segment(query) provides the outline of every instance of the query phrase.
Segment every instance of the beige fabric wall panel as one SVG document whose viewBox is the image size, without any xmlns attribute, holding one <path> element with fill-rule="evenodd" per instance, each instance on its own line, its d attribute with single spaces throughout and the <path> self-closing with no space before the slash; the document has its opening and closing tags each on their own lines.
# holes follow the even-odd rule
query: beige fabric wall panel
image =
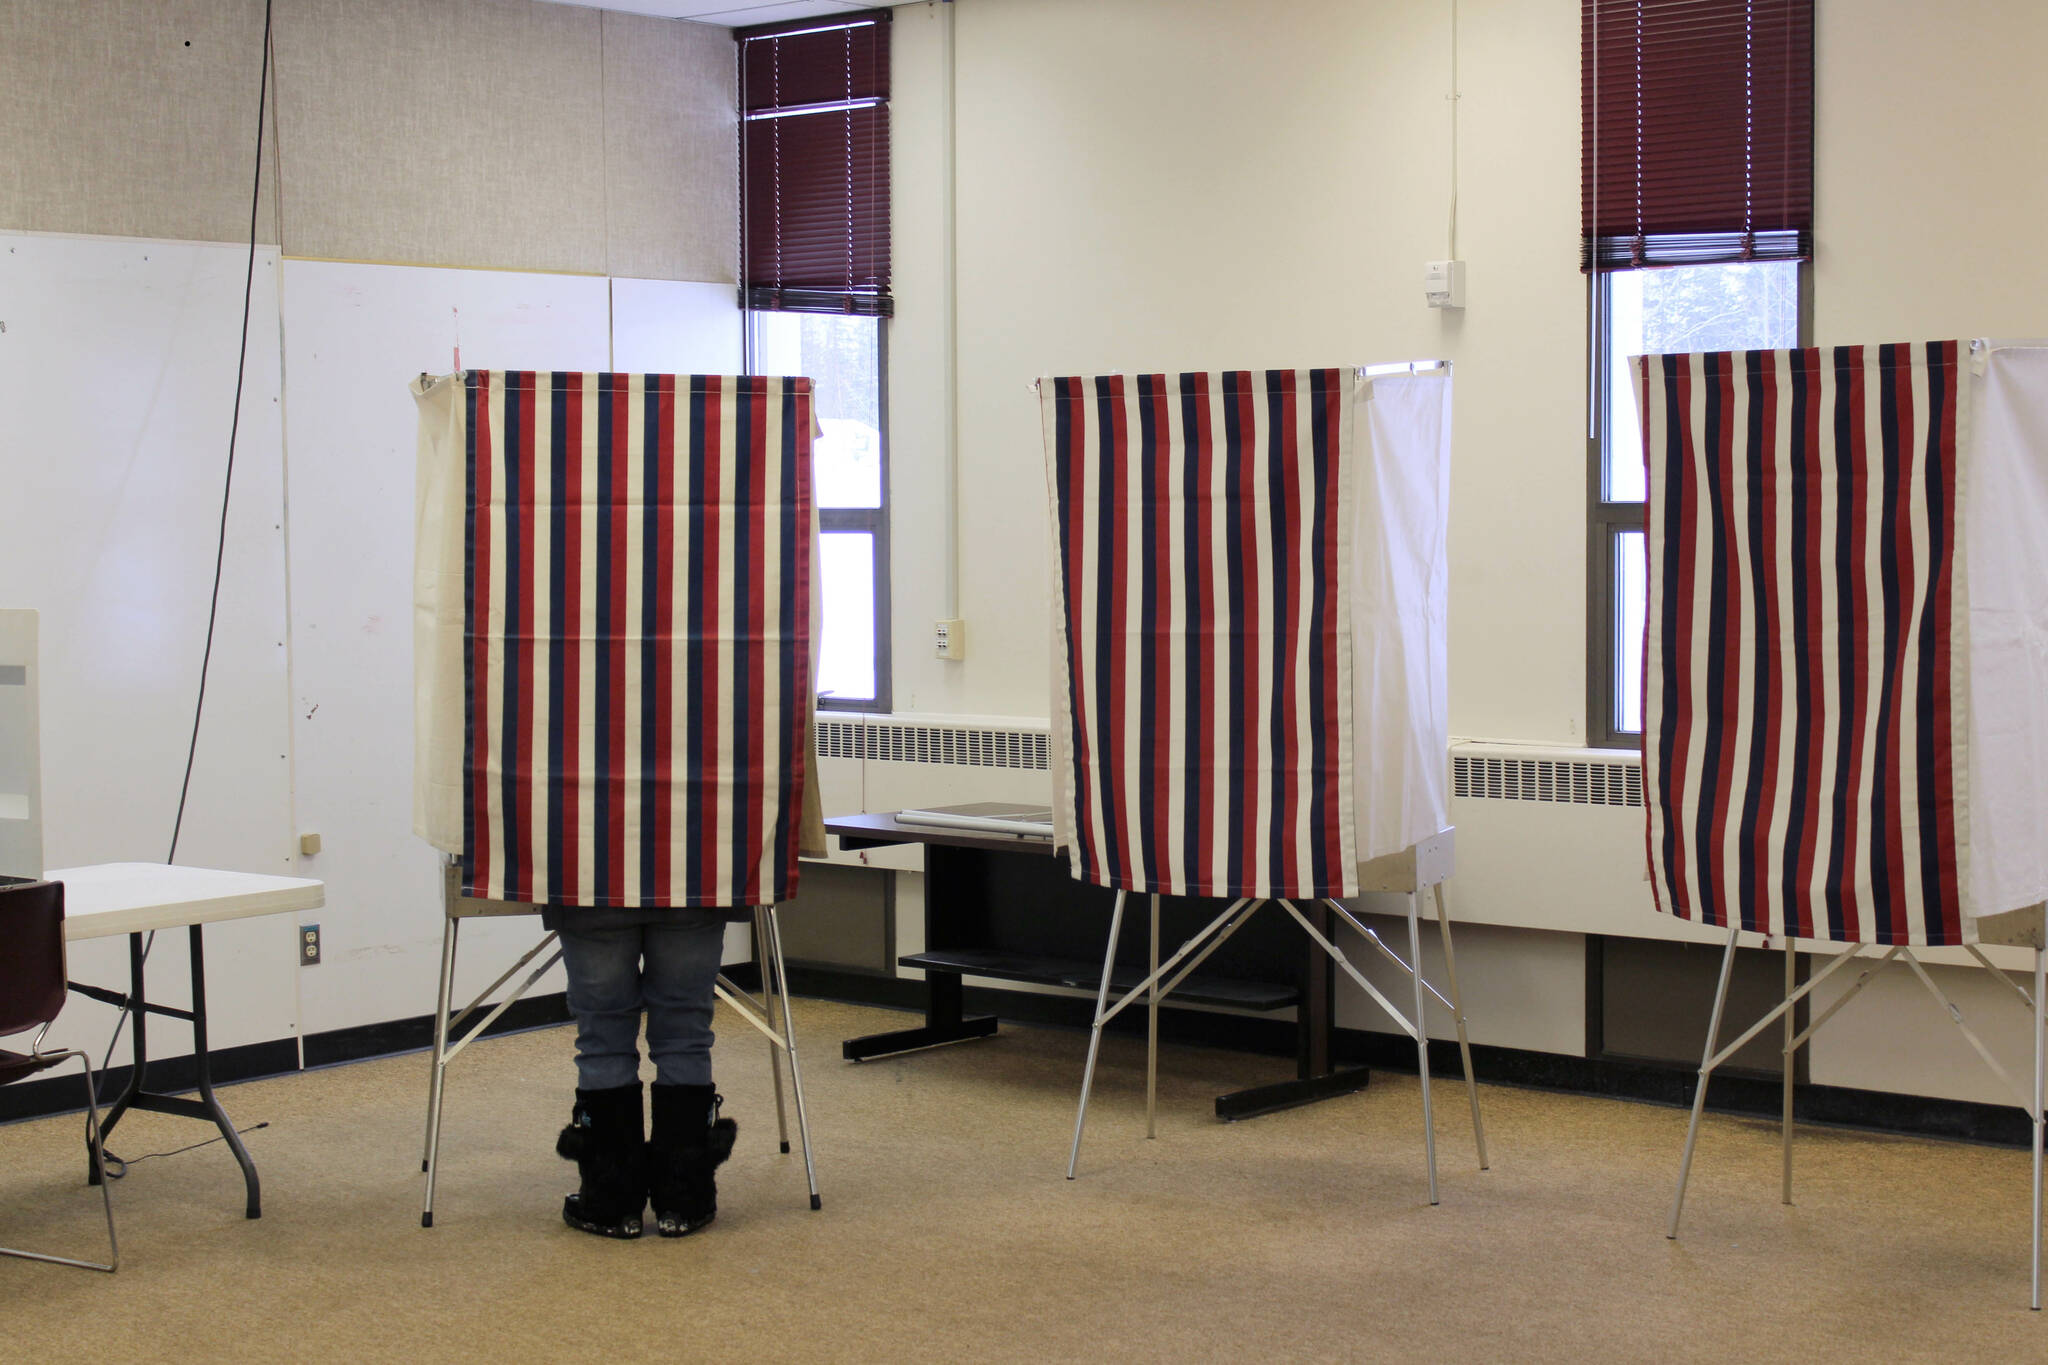
<svg viewBox="0 0 2048 1365">
<path fill-rule="evenodd" d="M 609 202 L 608 273 L 620 277 L 736 283 L 737 201 L 736 53 L 729 29 L 609 12 L 603 15 L 604 139 Z"/>
<path fill-rule="evenodd" d="M 285 248 L 291 256 L 598 273 L 605 271 L 601 16 L 596 9 L 514 0 L 279 0 L 276 36 Z"/>
<path fill-rule="evenodd" d="M 263 0 L 0 0 L 0 148 L 0 228 L 210 241 L 247 239 L 260 75 Z M 271 211 L 274 159 L 267 155 L 266 184 L 258 225 L 259 241 L 277 242 Z"/>
</svg>

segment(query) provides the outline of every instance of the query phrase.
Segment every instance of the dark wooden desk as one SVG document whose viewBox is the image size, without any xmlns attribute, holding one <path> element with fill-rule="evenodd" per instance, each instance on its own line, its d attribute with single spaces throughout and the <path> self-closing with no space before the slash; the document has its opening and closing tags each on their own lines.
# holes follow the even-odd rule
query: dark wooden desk
<svg viewBox="0 0 2048 1365">
<path fill-rule="evenodd" d="M 928 988 L 924 1025 L 845 1041 L 842 1054 L 851 1061 L 993 1035 L 999 1026 L 995 1016 L 968 1016 L 964 1009 L 963 975 L 1097 991 L 1115 892 L 1074 880 L 1048 840 L 899 824 L 891 814 L 866 814 L 829 818 L 824 825 L 848 851 L 904 844 L 923 845 L 925 856 L 925 949 L 899 958 L 900 965 L 923 969 Z M 1248 1117 L 1357 1091 L 1370 1080 L 1367 1068 L 1334 1068 L 1331 1056 L 1333 966 L 1279 910 L 1261 911 L 1176 990 L 1166 1003 L 1205 1004 L 1259 1011 L 1297 1007 L 1297 1079 L 1218 1096 L 1215 1110 L 1222 1119 Z M 1134 896 L 1127 906 L 1127 927 L 1111 972 L 1112 993 L 1129 990 L 1147 975 L 1146 899 Z M 1185 940 L 1221 908 L 1215 901 L 1161 897 L 1161 952 Z M 1328 909 L 1304 907 L 1323 933 L 1330 933 Z"/>
</svg>

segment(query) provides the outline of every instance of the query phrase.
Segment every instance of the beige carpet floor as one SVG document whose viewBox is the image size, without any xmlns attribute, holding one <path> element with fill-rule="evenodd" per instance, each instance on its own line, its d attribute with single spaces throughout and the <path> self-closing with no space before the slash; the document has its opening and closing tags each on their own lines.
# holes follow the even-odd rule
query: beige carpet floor
<svg viewBox="0 0 2048 1365">
<path fill-rule="evenodd" d="M 570 1032 L 553 1029 L 479 1042 L 452 1071 L 436 1229 L 420 1229 L 418 1160 L 427 1063 L 417 1054 L 235 1086 L 223 1093 L 260 1164 L 267 1212 L 246 1222 L 233 1161 L 221 1145 L 139 1163 L 114 1189 L 125 1260 L 114 1277 L 0 1258 L 0 1360 L 1351 1360 L 2048 1360 L 2048 1316 L 2027 1311 L 2026 1152 L 1824 1130 L 1801 1130 L 1798 1205 L 1778 1203 L 1776 1129 L 1765 1123 L 1709 1118 L 1680 1242 L 1662 1236 L 1686 1115 L 1673 1109 L 1485 1086 L 1493 1170 L 1479 1172 L 1460 1089 L 1436 1090 L 1443 1204 L 1426 1205 L 1415 1078 L 1381 1073 L 1364 1094 L 1228 1126 L 1209 1116 L 1213 1094 L 1286 1074 L 1280 1060 L 1177 1047 L 1164 1051 L 1158 1140 L 1143 1138 L 1142 1045 L 1108 1041 L 1079 1181 L 1062 1179 L 1086 1035 L 1010 1026 L 996 1039 L 856 1065 L 838 1059 L 838 1040 L 904 1024 L 891 1012 L 800 1000 L 798 1014 L 824 1210 L 809 1211 L 799 1156 L 777 1154 L 765 1042 L 722 1015 L 719 1082 L 742 1129 L 713 1228 L 689 1239 L 611 1243 L 565 1229 L 557 1213 L 572 1170 L 551 1152 L 573 1085 Z M 90 1253 L 98 1201 L 78 1180 L 80 1124 L 69 1117 L 0 1127 L 0 1242 Z M 195 1139 L 191 1121 L 137 1114 L 109 1145 L 130 1158 Z"/>
</svg>

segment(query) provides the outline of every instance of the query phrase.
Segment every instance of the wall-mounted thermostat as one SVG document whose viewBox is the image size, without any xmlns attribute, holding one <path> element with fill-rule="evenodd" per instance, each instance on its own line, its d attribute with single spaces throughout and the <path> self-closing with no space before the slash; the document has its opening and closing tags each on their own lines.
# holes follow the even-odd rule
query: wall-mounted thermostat
<svg viewBox="0 0 2048 1365">
<path fill-rule="evenodd" d="M 1435 308 L 1463 308 L 1465 304 L 1465 263 L 1460 259 L 1425 262 L 1425 297 L 1429 306 Z"/>
</svg>

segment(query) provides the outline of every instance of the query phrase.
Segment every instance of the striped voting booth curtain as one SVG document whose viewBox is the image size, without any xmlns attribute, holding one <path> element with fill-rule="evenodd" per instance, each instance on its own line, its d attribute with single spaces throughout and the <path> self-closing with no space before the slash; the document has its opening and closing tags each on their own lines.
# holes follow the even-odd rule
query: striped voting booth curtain
<svg viewBox="0 0 2048 1365">
<path fill-rule="evenodd" d="M 811 392 L 809 379 L 471 370 L 457 399 L 466 471 L 463 525 L 461 876 L 464 894 L 504 900 L 598 906 L 720 906 L 779 902 L 794 892 L 811 697 Z"/>
<path fill-rule="evenodd" d="M 1075 876 L 1111 888 L 1194 896 L 1312 897 L 1353 894 L 1357 868 L 1352 820 L 1348 474 L 1357 374 L 1332 369 L 1046 379 L 1040 386 L 1053 526 L 1056 730 L 1066 760 L 1055 808 Z"/>
<path fill-rule="evenodd" d="M 1650 475 L 1647 510 L 1648 598 L 1644 701 L 1644 768 L 1649 811 L 1648 851 L 1659 908 L 1704 923 L 1842 942 L 1939 945 L 1965 942 L 1963 855 L 1967 782 L 1967 624 L 1958 546 L 1961 383 L 1958 342 L 1641 357 L 1636 378 Z"/>
</svg>

